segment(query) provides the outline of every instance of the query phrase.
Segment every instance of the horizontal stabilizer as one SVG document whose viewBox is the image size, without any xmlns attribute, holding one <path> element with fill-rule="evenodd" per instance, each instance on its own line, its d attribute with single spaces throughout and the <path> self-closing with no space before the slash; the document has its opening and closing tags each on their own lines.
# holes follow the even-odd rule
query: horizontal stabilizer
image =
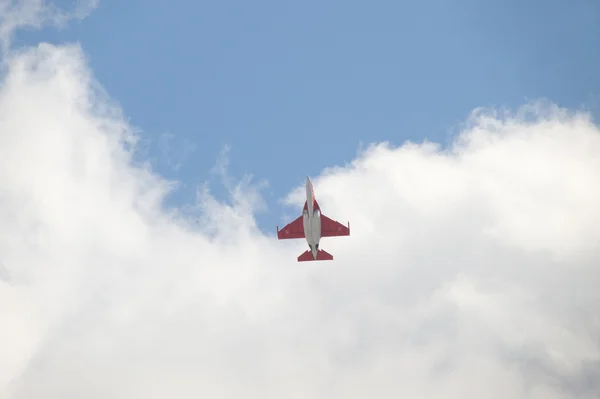
<svg viewBox="0 0 600 399">
<path fill-rule="evenodd" d="M 318 258 L 314 259 L 312 252 L 307 250 L 302 254 L 298 257 L 298 262 L 311 261 L 315 261 L 315 260 L 319 261 L 324 260 L 333 260 L 333 256 L 327 252 L 323 250 L 318 250 L 317 253 L 317 257 Z"/>
</svg>

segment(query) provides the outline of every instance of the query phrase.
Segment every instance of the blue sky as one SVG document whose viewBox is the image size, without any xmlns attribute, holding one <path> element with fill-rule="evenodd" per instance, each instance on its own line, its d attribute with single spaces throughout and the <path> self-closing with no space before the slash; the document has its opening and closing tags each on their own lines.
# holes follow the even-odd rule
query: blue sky
<svg viewBox="0 0 600 399">
<path fill-rule="evenodd" d="M 455 128 L 475 107 L 502 106 L 517 107 L 528 100 L 542 97 L 571 108 L 583 106 L 595 111 L 600 84 L 600 5 L 592 0 L 556 1 L 509 1 L 442 0 L 405 2 L 393 1 L 247 1 L 207 2 L 176 0 L 102 0 L 96 10 L 86 19 L 58 32 L 54 28 L 17 34 L 16 45 L 44 40 L 56 43 L 80 41 L 96 77 L 112 97 L 122 105 L 129 120 L 142 131 L 142 146 L 160 174 L 184 183 L 172 199 L 176 203 L 192 202 L 195 186 L 211 178 L 210 171 L 224 145 L 229 145 L 230 171 L 235 178 L 249 173 L 270 183 L 264 192 L 270 211 L 257 217 L 262 228 L 270 230 L 280 221 L 282 211 L 277 201 L 308 175 L 317 175 L 325 168 L 350 162 L 362 143 L 420 141 L 425 138 L 446 144 Z"/>
</svg>

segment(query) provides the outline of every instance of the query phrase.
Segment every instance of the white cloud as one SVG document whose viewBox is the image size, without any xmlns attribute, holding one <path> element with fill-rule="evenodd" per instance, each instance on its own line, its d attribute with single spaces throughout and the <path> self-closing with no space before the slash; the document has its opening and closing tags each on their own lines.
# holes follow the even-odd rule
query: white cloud
<svg viewBox="0 0 600 399">
<path fill-rule="evenodd" d="M 62 28 L 69 20 L 76 19 L 83 19 L 88 16 L 93 9 L 97 7 L 99 0 L 77 0 L 75 5 L 70 11 L 56 6 L 54 2 L 43 0 L 0 0 L 0 41 L 4 50 L 8 50 L 11 44 L 15 31 L 22 28 L 32 28 L 39 29 L 45 26 L 50 25 Z"/>
<path fill-rule="evenodd" d="M 600 390 L 596 377 L 600 371 L 600 294 L 597 290 L 600 227 L 600 132 L 585 115 L 538 104 L 524 108 L 528 114 L 506 115 L 476 112 L 452 149 L 442 150 L 433 143 L 371 146 L 349 167 L 332 169 L 313 179 L 325 214 L 342 221 L 351 220 L 352 237 L 324 240 L 322 246 L 337 257 L 331 263 L 299 264 L 295 260 L 306 244 L 279 242 L 257 230 L 252 213 L 261 201 L 252 182 L 228 183 L 233 205 L 219 203 L 204 190 L 197 210 L 199 223 L 160 207 L 171 184 L 131 161 L 132 130 L 119 111 L 98 88 L 78 47 L 42 45 L 6 57 L 6 73 L 0 94 L 0 397 L 23 399 L 43 397 L 78 398 L 248 397 L 273 398 L 398 398 L 590 398 Z"/>
</svg>

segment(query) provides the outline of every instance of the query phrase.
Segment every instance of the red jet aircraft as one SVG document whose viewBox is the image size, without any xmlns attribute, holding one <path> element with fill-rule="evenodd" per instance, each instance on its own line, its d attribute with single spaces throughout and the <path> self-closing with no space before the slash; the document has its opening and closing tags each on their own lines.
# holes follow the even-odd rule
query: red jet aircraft
<svg viewBox="0 0 600 399">
<path fill-rule="evenodd" d="M 278 239 L 295 239 L 306 238 L 310 251 L 306 251 L 298 257 L 298 262 L 321 260 L 333 260 L 333 256 L 327 252 L 318 248 L 321 237 L 350 236 L 350 226 L 345 226 L 338 222 L 333 220 L 322 214 L 318 203 L 315 198 L 312 182 L 308 176 L 306 182 L 306 201 L 304 205 L 302 215 L 281 229 L 277 228 Z"/>
</svg>

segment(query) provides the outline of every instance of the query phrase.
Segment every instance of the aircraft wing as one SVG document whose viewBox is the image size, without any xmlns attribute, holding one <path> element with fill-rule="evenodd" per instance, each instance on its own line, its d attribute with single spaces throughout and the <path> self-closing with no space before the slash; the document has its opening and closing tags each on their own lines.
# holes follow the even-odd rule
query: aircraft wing
<svg viewBox="0 0 600 399">
<path fill-rule="evenodd" d="M 285 226 L 280 230 L 277 228 L 278 239 L 294 239 L 305 238 L 304 228 L 303 221 L 303 217 L 301 216 L 296 219 L 290 223 Z"/>
<path fill-rule="evenodd" d="M 350 235 L 350 230 L 349 225 L 345 226 L 338 222 L 331 219 L 325 215 L 321 214 L 321 237 L 348 236 Z"/>
</svg>

